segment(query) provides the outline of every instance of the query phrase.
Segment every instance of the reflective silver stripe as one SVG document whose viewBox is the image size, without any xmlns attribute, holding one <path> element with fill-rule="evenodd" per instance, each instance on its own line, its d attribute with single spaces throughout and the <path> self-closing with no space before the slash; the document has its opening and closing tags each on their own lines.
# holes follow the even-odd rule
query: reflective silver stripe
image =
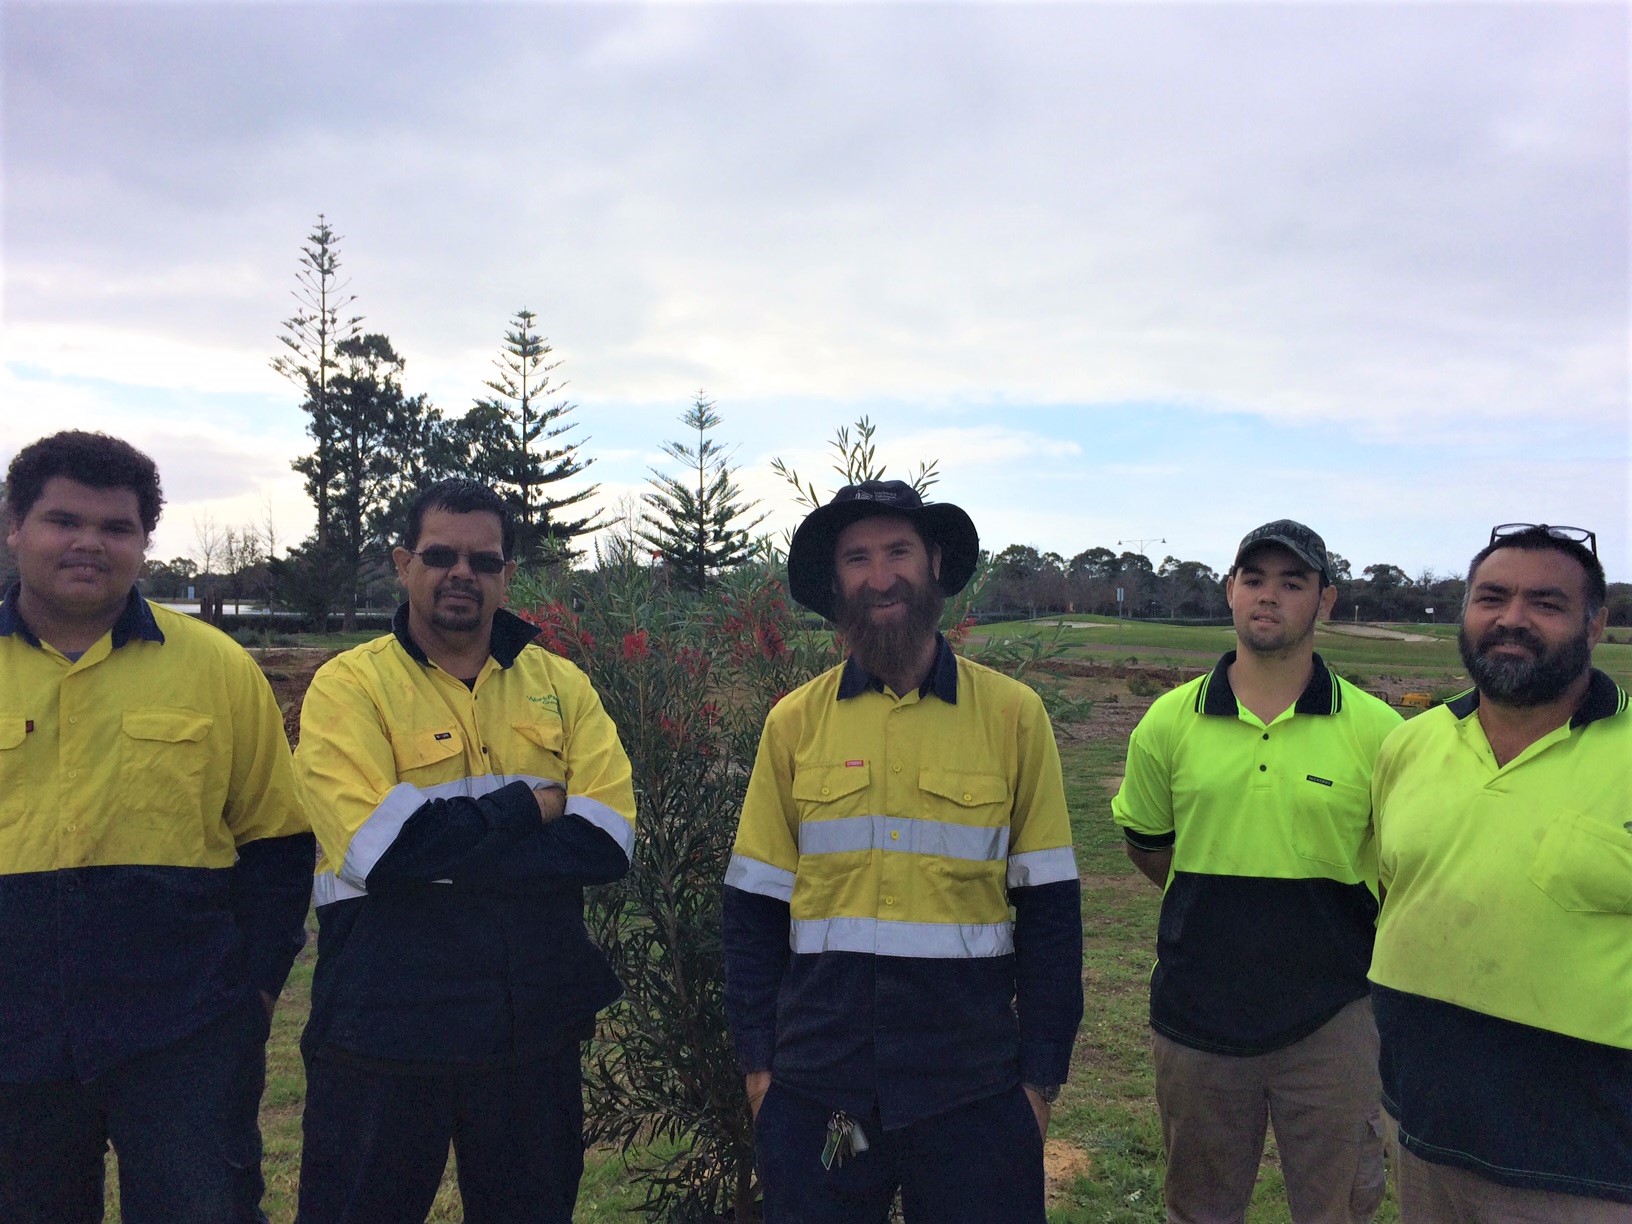
<svg viewBox="0 0 1632 1224">
<path fill-rule="evenodd" d="M 991 924 L 967 924 L 898 922 L 848 917 L 813 920 L 796 920 L 791 923 L 790 946 L 795 954 L 812 954 L 827 951 L 843 951 L 931 959 L 969 959 L 1005 955 L 1013 952 L 1012 926 L 1008 921 Z"/>
<path fill-rule="evenodd" d="M 619 845 L 626 857 L 632 861 L 635 838 L 634 827 L 629 817 L 608 805 L 584 796 L 568 796 L 565 806 L 566 814 L 578 816 L 605 832 Z"/>
<path fill-rule="evenodd" d="M 525 782 L 529 787 L 544 786 L 562 788 L 561 782 L 527 775 L 475 775 L 425 787 L 401 783 L 391 789 L 353 835 L 339 872 L 340 880 L 358 889 L 365 889 L 368 874 L 395 841 L 405 823 L 426 801 L 451 798 L 480 798 L 514 782 Z"/>
<path fill-rule="evenodd" d="M 329 904 L 334 901 L 367 895 L 365 890 L 353 886 L 338 878 L 334 873 L 323 872 L 314 875 L 313 892 L 313 907 Z"/>
<path fill-rule="evenodd" d="M 725 875 L 725 883 L 734 888 L 767 896 L 786 902 L 791 901 L 796 878 L 794 873 L 740 854 L 733 854 Z"/>
<path fill-rule="evenodd" d="M 1012 887 L 1031 886 L 1076 879 L 1079 875 L 1072 848 L 1061 847 L 1012 855 L 1008 860 L 1007 886 Z"/>
<path fill-rule="evenodd" d="M 799 847 L 801 854 L 819 854 L 874 850 L 920 854 L 974 861 L 996 861 L 1006 857 L 1009 835 L 1008 826 L 984 827 L 921 819 L 873 815 L 803 822 L 799 830 Z"/>
</svg>

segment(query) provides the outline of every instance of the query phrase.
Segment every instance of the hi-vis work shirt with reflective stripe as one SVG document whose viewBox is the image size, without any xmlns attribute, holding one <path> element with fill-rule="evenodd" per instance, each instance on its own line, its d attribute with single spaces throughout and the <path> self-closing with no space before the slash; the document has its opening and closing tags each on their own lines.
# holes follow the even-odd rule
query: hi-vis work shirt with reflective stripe
<svg viewBox="0 0 1632 1224">
<path fill-rule="evenodd" d="M 842 1105 L 870 1107 L 875 1092 L 887 1126 L 959 1103 L 926 1083 L 938 1075 L 948 1094 L 969 1099 L 1013 1085 L 1021 1036 L 1031 1039 L 1034 1082 L 1061 1083 L 1081 1008 L 1079 891 L 1057 749 L 1042 703 L 1027 686 L 953 655 L 943 642 L 929 683 L 900 698 L 869 683 L 854 663 L 829 671 L 779 702 L 767 720 L 726 879 L 734 915 L 752 908 L 742 894 L 780 904 L 791 963 L 775 1021 L 775 1072 L 779 1081 Z M 1023 965 L 1018 992 L 1021 1035 L 1014 1028 L 1016 927 L 1010 916 L 1011 895 L 1056 884 L 1063 932 L 1041 936 L 1029 952 L 1047 962 L 1038 979 Z M 746 1063 L 767 1056 L 770 1037 L 738 1007 L 738 1049 Z M 759 974 L 746 955 L 732 963 L 732 936 L 728 930 L 728 992 Z M 1058 937 L 1060 962 L 1041 949 Z M 759 907 L 773 924 L 775 904 Z"/>
<path fill-rule="evenodd" d="M 1411 720 L 1384 743 L 1374 780 L 1379 860 L 1385 894 L 1371 970 L 1382 1049 L 1383 1094 L 1407 1147 L 1431 1160 L 1460 1165 L 1503 1183 L 1632 1201 L 1632 715 L 1626 694 L 1605 673 L 1593 671 L 1584 701 L 1571 719 L 1499 766 L 1483 730 L 1476 689 Z"/>
<path fill-rule="evenodd" d="M 581 887 L 624 874 L 633 850 L 635 811 L 629 763 L 610 718 L 582 670 L 530 642 L 537 630 L 502 609 L 495 618 L 489 655 L 471 688 L 432 664 L 411 640 L 404 606 L 392 633 L 339 656 L 319 670 L 306 697 L 296 761 L 322 851 L 314 894 L 324 926 L 309 1035 L 365 1056 L 410 1061 L 487 1062 L 538 1046 L 543 1037 L 590 1017 L 619 993 L 603 957 L 588 943 L 581 918 Z M 566 793 L 566 816 L 544 826 L 530 790 L 537 785 L 560 786 Z"/>
<path fill-rule="evenodd" d="M 243 650 L 218 630 L 132 595 L 118 623 L 74 661 L 38 640 L 18 615 L 15 586 L 0 606 L 0 934 L 0 1082 L 94 1077 L 129 1056 L 180 1040 L 222 1015 L 257 988 L 276 995 L 302 942 L 314 848 L 295 783 L 280 711 L 264 674 Z"/>
<path fill-rule="evenodd" d="M 1402 721 L 1388 706 L 1331 673 L 1317 653 L 1307 685 L 1293 705 L 1267 724 L 1240 704 L 1230 685 L 1231 650 L 1207 673 L 1156 699 L 1130 737 L 1124 779 L 1111 809 L 1129 844 L 1148 852 L 1173 847 L 1171 874 L 1164 891 L 1151 989 L 1151 1024 L 1162 1034 L 1197 1049 L 1247 1056 L 1283 1047 L 1311 1033 L 1350 1001 L 1365 997 L 1376 910 L 1376 859 L 1371 817 L 1370 775 L 1383 739 Z"/>
</svg>

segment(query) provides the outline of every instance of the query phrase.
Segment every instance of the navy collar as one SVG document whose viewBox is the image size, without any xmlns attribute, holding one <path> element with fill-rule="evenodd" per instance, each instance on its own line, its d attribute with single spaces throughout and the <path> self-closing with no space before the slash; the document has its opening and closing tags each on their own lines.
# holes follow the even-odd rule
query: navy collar
<svg viewBox="0 0 1632 1224">
<path fill-rule="evenodd" d="M 538 634 L 539 629 L 506 609 L 501 608 L 496 611 L 490 631 L 489 653 L 502 668 L 508 669 Z M 429 658 L 413 639 L 409 630 L 408 605 L 405 601 L 397 608 L 392 621 L 392 633 L 405 651 L 417 662 L 424 666 L 430 666 Z"/>
<path fill-rule="evenodd" d="M 1584 727 L 1593 722 L 1616 715 L 1627 708 L 1628 696 L 1612 678 L 1595 668 L 1590 671 L 1589 685 L 1586 694 L 1568 723 L 1572 730 Z M 1475 687 L 1447 701 L 1446 706 L 1459 721 L 1474 713 L 1479 704 L 1479 690 Z"/>
<path fill-rule="evenodd" d="M 1342 702 L 1341 691 L 1322 657 L 1316 652 L 1312 657 L 1312 671 L 1308 682 L 1293 707 L 1295 714 L 1329 716 L 1340 712 Z M 1224 654 L 1198 690 L 1194 708 L 1199 713 L 1215 716 L 1237 717 L 1239 712 L 1238 702 L 1229 681 L 1228 669 L 1237 659 L 1238 651 L 1232 650 Z"/>
<path fill-rule="evenodd" d="M 130 592 L 124 609 L 112 627 L 112 648 L 118 649 L 135 638 L 162 644 L 165 639 L 147 603 L 134 586 Z M 32 646 L 40 649 L 41 641 L 24 620 L 17 606 L 20 593 L 20 580 L 8 589 L 0 606 L 0 636 L 20 636 Z"/>
<path fill-rule="evenodd" d="M 932 693 L 948 704 L 957 704 L 957 670 L 956 657 L 942 634 L 937 633 L 937 649 L 929 674 L 917 691 L 922 699 Z M 846 659 L 838 690 L 837 700 L 846 700 L 869 689 L 882 693 L 885 683 L 880 679 L 872 676 L 851 656 Z"/>
</svg>

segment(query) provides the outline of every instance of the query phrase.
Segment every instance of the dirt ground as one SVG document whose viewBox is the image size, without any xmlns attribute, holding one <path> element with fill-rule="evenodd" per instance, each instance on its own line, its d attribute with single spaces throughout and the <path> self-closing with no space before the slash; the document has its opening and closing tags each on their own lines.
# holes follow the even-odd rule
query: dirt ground
<svg viewBox="0 0 1632 1224">
<path fill-rule="evenodd" d="M 257 660 L 270 682 L 284 719 L 284 725 L 291 747 L 298 742 L 300 709 L 305 691 L 317 669 L 325 662 L 340 652 L 334 649 L 318 648 L 269 648 L 265 649 L 251 649 L 247 652 Z"/>
</svg>

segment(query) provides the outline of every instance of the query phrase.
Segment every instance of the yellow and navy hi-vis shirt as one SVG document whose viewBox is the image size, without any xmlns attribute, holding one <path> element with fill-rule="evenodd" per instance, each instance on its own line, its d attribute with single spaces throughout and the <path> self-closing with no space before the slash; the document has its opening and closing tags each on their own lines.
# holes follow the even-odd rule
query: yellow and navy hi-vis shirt
<svg viewBox="0 0 1632 1224">
<path fill-rule="evenodd" d="M 1386 891 L 1371 974 L 1380 1034 L 1385 1105 L 1400 1123 L 1402 1143 L 1426 1159 L 1463 1166 L 1504 1184 L 1632 1201 L 1632 715 L 1626 694 L 1603 672 L 1593 671 L 1585 700 L 1570 720 L 1499 767 L 1479 720 L 1476 689 L 1412 720 L 1386 741 L 1373 779 L 1381 876 Z"/>
<path fill-rule="evenodd" d="M 307 693 L 295 761 L 323 853 L 314 890 L 321 930 L 307 1048 L 328 1044 L 367 1058 L 421 1063 L 489 1063 L 537 1053 L 575 1033 L 622 990 L 604 957 L 588 940 L 582 917 L 582 886 L 621 878 L 633 853 L 635 809 L 630 765 L 615 728 L 586 676 L 575 665 L 531 643 L 537 629 L 505 610 L 496 613 L 486 663 L 471 687 L 438 668 L 412 640 L 405 605 L 396 614 L 393 633 L 344 653 L 320 668 Z M 567 814 L 545 826 L 531 791 L 540 784 L 564 788 Z"/>
<path fill-rule="evenodd" d="M 294 779 L 280 711 L 263 673 L 244 651 L 218 630 L 145 601 L 134 591 L 114 628 L 74 660 L 41 641 L 20 618 L 15 585 L 0 604 L 0 919 L 6 946 L 0 958 L 0 1081 L 17 1083 L 97 1076 L 123 1060 L 187 1037 L 260 990 L 277 994 L 303 941 L 314 849 Z"/>
<path fill-rule="evenodd" d="M 773 1069 L 779 1085 L 862 1116 L 876 1108 L 891 1129 L 1013 1086 L 1019 1077 L 1037 1084 L 1063 1083 L 1082 1008 L 1080 894 L 1057 749 L 1042 702 L 1028 686 L 954 655 L 942 640 L 923 688 L 895 697 L 850 660 L 779 701 L 767 719 L 726 879 L 724 926 L 728 1013 L 744 1070 Z"/>
<path fill-rule="evenodd" d="M 1346 1004 L 1365 995 L 1376 913 L 1376 864 L 1369 789 L 1380 744 L 1402 719 L 1385 704 L 1333 674 L 1317 653 L 1309 682 L 1295 704 L 1267 725 L 1236 701 L 1227 673 L 1237 654 L 1232 650 L 1208 673 L 1157 698 L 1130 737 L 1124 780 L 1111 808 L 1129 843 L 1142 850 L 1174 850 L 1159 921 L 1157 961 L 1151 980 L 1151 1024 L 1159 1032 L 1194 1049 L 1250 1055 L 1284 1047 L 1316 1029 Z"/>
</svg>

